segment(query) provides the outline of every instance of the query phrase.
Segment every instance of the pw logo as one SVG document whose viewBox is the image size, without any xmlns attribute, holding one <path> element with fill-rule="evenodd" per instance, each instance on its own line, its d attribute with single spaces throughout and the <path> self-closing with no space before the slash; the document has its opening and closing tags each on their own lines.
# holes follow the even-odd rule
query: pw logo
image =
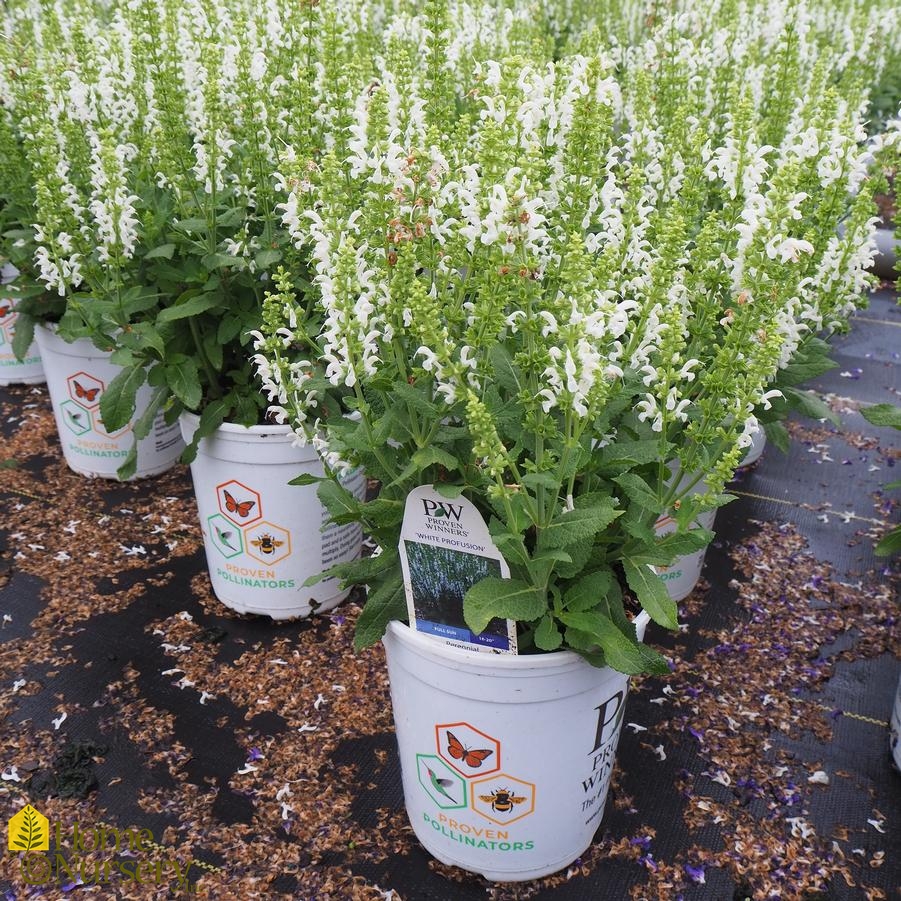
<svg viewBox="0 0 901 901">
<path fill-rule="evenodd" d="M 49 850 L 49 820 L 29 804 L 12 817 L 8 824 L 8 850 L 17 851 Z"/>
<path fill-rule="evenodd" d="M 439 502 L 429 499 L 423 499 L 423 503 L 425 515 L 434 518 L 442 518 L 453 519 L 459 523 L 463 508 L 463 505 L 454 505 L 450 503 Z"/>
</svg>

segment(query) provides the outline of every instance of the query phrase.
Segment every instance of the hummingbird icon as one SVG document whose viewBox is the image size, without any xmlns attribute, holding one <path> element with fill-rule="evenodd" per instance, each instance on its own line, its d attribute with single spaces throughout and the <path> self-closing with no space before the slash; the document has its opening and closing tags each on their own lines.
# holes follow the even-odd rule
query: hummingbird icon
<svg viewBox="0 0 901 901">
<path fill-rule="evenodd" d="M 425 766 L 429 775 L 430 781 L 435 790 L 456 804 L 456 800 L 446 791 L 446 788 L 452 785 L 453 781 L 449 779 L 439 777 L 427 766 Z"/>
<path fill-rule="evenodd" d="M 214 526 L 215 530 L 220 541 L 223 545 L 232 550 L 238 550 L 230 544 L 229 539 L 233 533 L 229 530 L 221 530 L 218 526 Z"/>
</svg>

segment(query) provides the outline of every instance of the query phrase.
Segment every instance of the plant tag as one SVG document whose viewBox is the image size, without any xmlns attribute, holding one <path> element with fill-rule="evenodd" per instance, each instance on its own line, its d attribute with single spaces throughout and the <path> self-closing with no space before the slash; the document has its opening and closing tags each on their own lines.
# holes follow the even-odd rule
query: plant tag
<svg viewBox="0 0 901 901">
<path fill-rule="evenodd" d="M 482 633 L 474 634 L 466 625 L 463 614 L 463 599 L 468 589 L 485 577 L 510 578 L 509 567 L 491 538 L 487 525 L 476 507 L 462 496 L 452 500 L 442 496 L 429 484 L 412 489 L 407 497 L 399 547 L 410 626 L 416 630 L 442 639 L 449 645 L 483 652 L 517 654 L 515 621 L 494 618 Z"/>
</svg>

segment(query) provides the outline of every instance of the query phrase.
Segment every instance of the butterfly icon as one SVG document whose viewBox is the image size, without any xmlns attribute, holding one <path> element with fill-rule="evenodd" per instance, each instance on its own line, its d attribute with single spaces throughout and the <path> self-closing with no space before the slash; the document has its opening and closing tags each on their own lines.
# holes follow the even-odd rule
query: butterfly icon
<svg viewBox="0 0 901 901">
<path fill-rule="evenodd" d="M 86 399 L 89 403 L 95 400 L 100 391 L 100 387 L 96 387 L 87 389 L 82 386 L 77 380 L 72 380 L 75 388 L 76 397 L 82 399 Z"/>
<path fill-rule="evenodd" d="M 479 768 L 486 759 L 494 753 L 491 749 L 471 749 L 467 748 L 448 730 L 447 735 L 448 745 L 447 750 L 451 757 L 457 760 L 462 760 L 469 768 Z"/>
<path fill-rule="evenodd" d="M 231 513 L 236 513 L 242 518 L 246 518 L 250 513 L 252 509 L 255 505 L 255 501 L 250 500 L 248 501 L 237 502 L 228 490 L 223 489 L 223 492 L 227 511 Z"/>
</svg>

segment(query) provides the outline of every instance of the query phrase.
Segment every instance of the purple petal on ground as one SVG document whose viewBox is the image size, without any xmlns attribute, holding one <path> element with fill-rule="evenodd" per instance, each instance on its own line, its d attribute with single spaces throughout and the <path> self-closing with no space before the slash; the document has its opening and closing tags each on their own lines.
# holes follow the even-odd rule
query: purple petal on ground
<svg viewBox="0 0 901 901">
<path fill-rule="evenodd" d="M 702 866 L 698 867 L 695 867 L 689 864 L 684 864 L 684 870 L 694 883 L 699 884 L 704 884 L 706 881 L 705 870 Z"/>
</svg>

